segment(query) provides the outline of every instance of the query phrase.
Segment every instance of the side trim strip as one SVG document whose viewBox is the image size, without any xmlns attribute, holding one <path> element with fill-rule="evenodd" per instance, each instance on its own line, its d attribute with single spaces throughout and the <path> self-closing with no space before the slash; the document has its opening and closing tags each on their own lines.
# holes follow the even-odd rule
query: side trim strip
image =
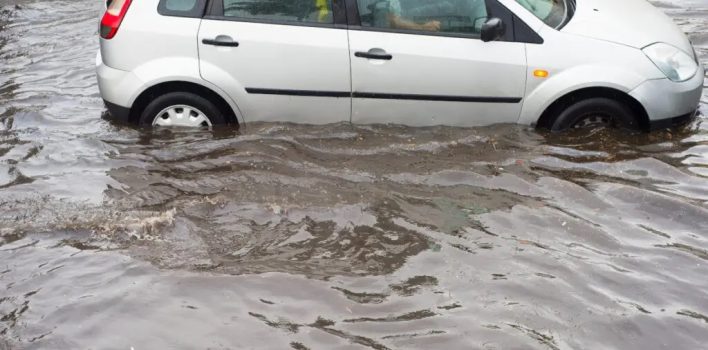
<svg viewBox="0 0 708 350">
<path fill-rule="evenodd" d="M 345 97 L 377 99 L 400 100 L 433 101 L 458 102 L 493 103 L 518 103 L 522 101 L 522 98 L 508 97 L 486 97 L 464 96 L 436 95 L 406 94 L 383 93 L 361 92 L 327 91 L 307 90 L 271 89 L 259 88 L 246 88 L 247 93 L 252 94 L 284 95 L 288 96 L 331 97 L 341 98 Z"/>
<path fill-rule="evenodd" d="M 275 89 L 255 88 L 246 88 L 246 91 L 250 94 L 257 94 L 280 95 L 299 96 L 322 97 L 349 97 L 351 96 L 350 92 L 328 91 L 300 90 Z"/>
<path fill-rule="evenodd" d="M 436 95 L 404 94 L 382 93 L 358 92 L 353 92 L 353 98 L 389 99 L 400 100 L 438 101 L 457 102 L 499 103 L 518 103 L 523 99 L 519 98 L 499 97 L 486 97 L 464 96 Z"/>
</svg>

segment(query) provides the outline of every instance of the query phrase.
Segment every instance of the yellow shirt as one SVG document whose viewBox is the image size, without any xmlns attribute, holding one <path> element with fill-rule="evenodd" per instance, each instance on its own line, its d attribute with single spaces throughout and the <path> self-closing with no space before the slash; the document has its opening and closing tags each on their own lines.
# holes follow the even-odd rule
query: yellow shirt
<svg viewBox="0 0 708 350">
<path fill-rule="evenodd" d="M 317 9 L 319 10 L 319 13 L 318 18 L 319 22 L 325 22 L 327 19 L 330 12 L 329 7 L 329 0 L 315 0 Z"/>
</svg>

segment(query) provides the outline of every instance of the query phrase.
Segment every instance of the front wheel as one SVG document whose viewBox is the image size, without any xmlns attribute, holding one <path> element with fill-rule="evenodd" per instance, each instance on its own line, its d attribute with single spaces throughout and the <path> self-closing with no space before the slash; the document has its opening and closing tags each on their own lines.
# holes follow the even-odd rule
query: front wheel
<svg viewBox="0 0 708 350">
<path fill-rule="evenodd" d="M 579 101 L 567 107 L 565 110 L 561 111 L 550 127 L 551 131 L 561 131 L 578 128 L 613 127 L 631 129 L 637 129 L 639 126 L 636 118 L 632 110 L 622 103 L 609 98 L 599 97 Z"/>
<path fill-rule="evenodd" d="M 198 128 L 209 127 L 216 125 L 227 124 L 219 110 L 212 102 L 196 94 L 185 92 L 171 92 L 158 97 L 148 104 L 141 114 L 139 124 L 145 126 L 165 126 L 188 127 Z"/>
</svg>

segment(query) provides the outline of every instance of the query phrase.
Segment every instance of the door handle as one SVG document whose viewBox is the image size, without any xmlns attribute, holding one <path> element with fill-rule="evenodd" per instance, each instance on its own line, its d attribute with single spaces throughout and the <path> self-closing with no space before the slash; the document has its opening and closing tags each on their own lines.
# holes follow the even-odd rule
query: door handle
<svg viewBox="0 0 708 350">
<path fill-rule="evenodd" d="M 385 51 L 381 49 L 372 49 L 367 52 L 355 52 L 355 56 L 357 57 L 370 59 L 385 60 L 392 60 L 393 56 Z"/>
<path fill-rule="evenodd" d="M 213 39 L 208 39 L 206 38 L 202 40 L 202 43 L 206 45 L 222 46 L 227 47 L 238 47 L 239 43 L 235 41 L 229 36 L 224 35 L 220 35 Z"/>
</svg>

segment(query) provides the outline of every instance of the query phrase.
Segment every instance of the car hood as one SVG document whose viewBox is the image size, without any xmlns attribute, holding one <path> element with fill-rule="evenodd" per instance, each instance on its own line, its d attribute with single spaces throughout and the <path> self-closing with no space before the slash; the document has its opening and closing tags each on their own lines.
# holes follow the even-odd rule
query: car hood
<svg viewBox="0 0 708 350">
<path fill-rule="evenodd" d="M 657 42 L 665 42 L 685 51 L 690 55 L 694 55 L 691 44 L 686 36 L 672 20 L 660 10 L 645 0 L 577 0 L 577 6 L 575 14 L 571 20 L 562 30 L 563 32 L 575 34 L 618 43 L 638 48 L 642 48 Z"/>
</svg>

